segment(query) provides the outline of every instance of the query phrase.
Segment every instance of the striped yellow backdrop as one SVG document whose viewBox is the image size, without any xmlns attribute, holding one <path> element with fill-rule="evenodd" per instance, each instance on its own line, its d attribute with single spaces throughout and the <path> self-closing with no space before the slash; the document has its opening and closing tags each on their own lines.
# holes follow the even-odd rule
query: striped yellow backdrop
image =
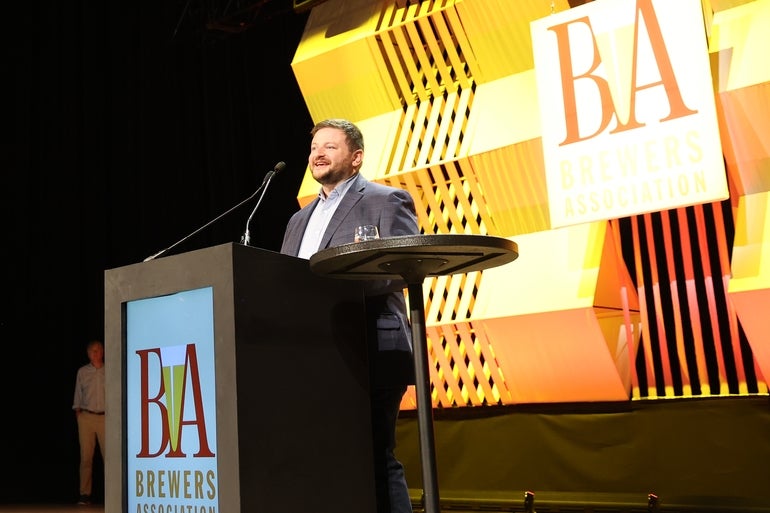
<svg viewBox="0 0 770 513">
<path fill-rule="evenodd" d="M 314 6 L 291 65 L 313 120 L 342 116 L 359 124 L 367 140 L 363 173 L 372 180 L 409 190 L 415 200 L 422 233 L 490 234 L 514 239 L 521 255 L 511 264 L 481 272 L 427 279 L 423 287 L 434 407 L 464 407 L 525 403 L 600 401 L 767 393 L 764 375 L 770 374 L 770 333 L 763 318 L 770 302 L 770 63 L 764 54 L 770 46 L 770 0 L 703 0 L 721 134 L 731 192 L 729 201 L 559 229 L 550 227 L 540 136 L 539 101 L 534 77 L 529 22 L 573 6 L 563 0 L 474 0 L 417 1 L 328 0 Z M 317 185 L 307 172 L 297 197 L 303 206 L 317 194 Z M 415 408 L 413 394 L 407 394 L 401 408 Z"/>
</svg>

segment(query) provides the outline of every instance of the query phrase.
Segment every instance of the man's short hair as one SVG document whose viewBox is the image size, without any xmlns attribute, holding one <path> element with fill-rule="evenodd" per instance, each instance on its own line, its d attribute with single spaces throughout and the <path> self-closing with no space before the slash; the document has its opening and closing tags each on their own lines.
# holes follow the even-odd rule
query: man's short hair
<svg viewBox="0 0 770 513">
<path fill-rule="evenodd" d="M 343 131 L 346 135 L 347 144 L 352 151 L 360 150 L 364 150 L 364 144 L 363 135 L 359 128 L 356 125 L 349 121 L 344 119 L 326 119 L 316 124 L 311 131 L 309 135 L 314 136 L 321 128 L 335 128 Z"/>
</svg>

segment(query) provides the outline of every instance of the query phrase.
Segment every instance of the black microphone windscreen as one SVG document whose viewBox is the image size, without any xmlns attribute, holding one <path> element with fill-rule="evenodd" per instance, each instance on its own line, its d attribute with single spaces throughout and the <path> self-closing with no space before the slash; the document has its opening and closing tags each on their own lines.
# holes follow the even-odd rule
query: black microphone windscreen
<svg viewBox="0 0 770 513">
<path fill-rule="evenodd" d="M 273 169 L 276 174 L 277 174 L 284 170 L 286 167 L 287 166 L 285 162 L 281 161 L 275 165 Z"/>
</svg>

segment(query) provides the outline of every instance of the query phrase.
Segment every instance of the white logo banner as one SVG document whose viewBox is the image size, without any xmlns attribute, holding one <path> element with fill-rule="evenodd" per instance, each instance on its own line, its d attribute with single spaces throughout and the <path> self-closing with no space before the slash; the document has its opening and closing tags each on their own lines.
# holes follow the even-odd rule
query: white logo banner
<svg viewBox="0 0 770 513">
<path fill-rule="evenodd" d="M 716 114 L 714 94 L 700 0 L 599 0 L 531 22 L 531 28 L 551 222 L 553 228 L 726 199 L 728 192 Z"/>
</svg>

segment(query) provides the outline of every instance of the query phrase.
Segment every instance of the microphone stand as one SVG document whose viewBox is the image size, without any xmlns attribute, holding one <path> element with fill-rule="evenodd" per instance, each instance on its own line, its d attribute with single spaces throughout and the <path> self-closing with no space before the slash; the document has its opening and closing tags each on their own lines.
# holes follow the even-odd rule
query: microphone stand
<svg viewBox="0 0 770 513">
<path fill-rule="evenodd" d="M 263 191 L 260 201 L 263 196 L 266 185 L 275 173 L 272 169 L 265 178 L 257 190 L 248 197 L 239 203 L 202 226 L 168 247 L 144 259 L 143 263 L 154 259 L 166 253 L 220 219 L 246 203 L 252 199 L 261 191 Z"/>
<path fill-rule="evenodd" d="M 271 181 L 277 171 L 271 170 L 267 174 L 263 180 L 262 184 L 258 190 L 253 194 L 256 194 L 262 188 L 262 193 L 259 198 L 246 223 L 245 231 L 241 239 L 240 243 L 244 245 L 249 246 L 250 242 L 250 235 L 249 226 L 252 219 L 260 205 L 263 199 Z"/>
</svg>

